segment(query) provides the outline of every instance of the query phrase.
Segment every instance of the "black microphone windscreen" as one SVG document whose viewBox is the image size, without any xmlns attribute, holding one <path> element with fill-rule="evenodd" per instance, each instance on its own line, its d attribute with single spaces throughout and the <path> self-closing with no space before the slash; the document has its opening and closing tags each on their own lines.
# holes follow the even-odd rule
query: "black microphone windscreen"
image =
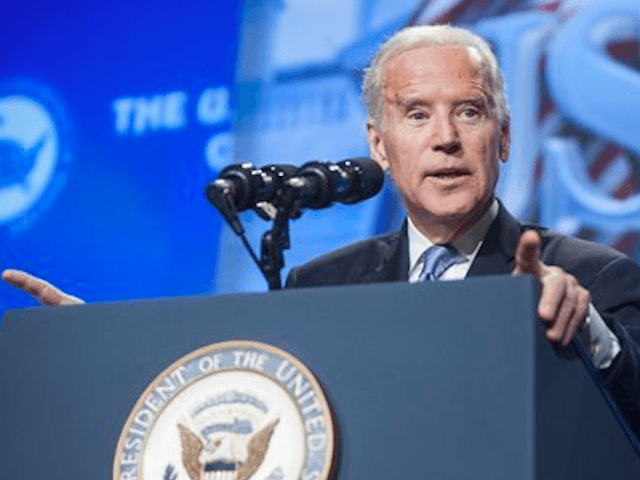
<svg viewBox="0 0 640 480">
<path fill-rule="evenodd" d="M 381 190 L 384 183 L 384 173 L 381 167 L 374 161 L 365 157 L 359 157 L 342 161 L 336 164 L 352 178 L 354 183 L 351 189 L 351 194 L 345 198 L 339 200 L 346 204 L 356 203 L 370 198 L 377 194 Z"/>
</svg>

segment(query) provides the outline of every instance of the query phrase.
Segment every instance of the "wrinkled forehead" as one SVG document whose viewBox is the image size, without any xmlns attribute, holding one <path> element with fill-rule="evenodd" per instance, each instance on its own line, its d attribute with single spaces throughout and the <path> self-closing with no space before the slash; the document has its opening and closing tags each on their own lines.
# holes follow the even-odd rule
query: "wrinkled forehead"
<svg viewBox="0 0 640 480">
<path fill-rule="evenodd" d="M 390 61 L 396 57 L 406 52 L 419 49 L 448 50 L 460 50 L 465 52 L 470 62 L 478 69 L 484 70 L 484 63 L 481 51 L 474 45 L 464 43 L 444 42 L 435 42 L 426 40 L 421 42 L 416 42 L 406 45 L 402 48 L 391 50 L 378 61 L 383 76 Z"/>
<path fill-rule="evenodd" d="M 451 84 L 455 84 L 458 79 L 466 78 L 472 84 L 477 85 L 491 107 L 495 106 L 493 88 L 490 75 L 482 60 L 482 55 L 476 47 L 464 44 L 444 44 L 422 43 L 394 52 L 382 60 L 381 67 L 381 87 L 384 98 L 388 100 L 395 99 L 398 90 L 404 86 L 425 83 L 436 82 L 440 85 L 447 84 L 447 80 L 451 78 Z"/>
</svg>

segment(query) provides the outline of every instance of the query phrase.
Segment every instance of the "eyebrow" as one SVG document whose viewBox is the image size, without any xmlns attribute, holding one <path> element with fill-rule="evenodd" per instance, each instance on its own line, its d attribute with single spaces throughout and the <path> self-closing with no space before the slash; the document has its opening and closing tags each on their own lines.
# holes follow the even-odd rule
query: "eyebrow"
<svg viewBox="0 0 640 480">
<path fill-rule="evenodd" d="M 415 106 L 429 106 L 433 103 L 417 97 L 410 96 L 408 97 L 401 97 L 397 96 L 394 98 L 394 102 L 396 105 L 405 109 L 409 109 Z"/>
<path fill-rule="evenodd" d="M 432 105 L 433 102 L 419 98 L 420 97 L 407 96 L 409 97 L 396 97 L 393 102 L 398 106 L 406 110 L 416 106 L 424 106 L 428 107 Z M 487 106 L 489 102 L 487 98 L 483 95 L 471 95 L 473 96 L 464 97 L 453 102 L 453 105 L 457 107 L 458 105 L 469 104 Z"/>
<path fill-rule="evenodd" d="M 453 103 L 457 106 L 464 104 L 474 104 L 476 105 L 481 104 L 484 106 L 488 104 L 488 99 L 486 96 L 482 95 L 472 95 L 474 96 L 466 97 Z"/>
</svg>

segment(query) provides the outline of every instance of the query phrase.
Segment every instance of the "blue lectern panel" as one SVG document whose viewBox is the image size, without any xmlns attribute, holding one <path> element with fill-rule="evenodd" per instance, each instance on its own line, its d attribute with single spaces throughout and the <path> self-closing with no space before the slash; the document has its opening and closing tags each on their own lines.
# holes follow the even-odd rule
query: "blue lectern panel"
<svg viewBox="0 0 640 480">
<path fill-rule="evenodd" d="M 541 333 L 535 314 L 537 284 L 530 278 L 497 277 L 424 285 L 395 284 L 302 290 L 263 294 L 96 305 L 8 312 L 0 332 L 0 379 L 6 391 L 0 398 L 0 430 L 8 433 L 0 438 L 0 464 L 8 478 L 110 478 L 116 443 L 127 416 L 148 384 L 169 365 L 199 347 L 219 341 L 239 339 L 256 340 L 282 348 L 297 357 L 315 373 L 328 395 L 338 423 L 340 452 L 339 480 L 397 478 L 566 480 L 570 479 L 639 478 L 640 464 L 579 358 L 560 358 Z"/>
<path fill-rule="evenodd" d="M 325 388 L 339 423 L 341 454 L 340 479 L 414 477 L 421 473 L 431 478 L 480 478 L 478 472 L 493 472 L 496 478 L 533 478 L 534 448 L 534 378 L 532 333 L 535 321 L 530 313 L 536 292 L 530 279 L 509 282 L 493 280 L 430 285 L 390 285 L 283 292 L 276 294 L 193 299 L 36 310 L 8 314 L 0 338 L 0 377 L 10 393 L 0 398 L 0 428 L 9 433 L 0 440 L 0 462 L 5 468 L 29 478 L 108 478 L 119 431 L 139 395 L 160 371 L 192 350 L 213 342 L 232 339 L 260 340 L 287 350 L 311 368 Z M 524 302 L 498 306 L 498 300 L 518 295 Z"/>
</svg>

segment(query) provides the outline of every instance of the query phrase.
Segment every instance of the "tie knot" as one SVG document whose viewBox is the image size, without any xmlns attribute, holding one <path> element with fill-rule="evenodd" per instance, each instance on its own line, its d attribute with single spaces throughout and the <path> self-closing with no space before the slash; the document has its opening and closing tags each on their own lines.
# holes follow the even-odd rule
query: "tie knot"
<svg viewBox="0 0 640 480">
<path fill-rule="evenodd" d="M 418 281 L 422 282 L 426 280 L 431 281 L 437 281 L 446 270 L 455 263 L 459 255 L 455 248 L 448 245 L 433 245 L 420 256 L 424 263 Z"/>
</svg>

